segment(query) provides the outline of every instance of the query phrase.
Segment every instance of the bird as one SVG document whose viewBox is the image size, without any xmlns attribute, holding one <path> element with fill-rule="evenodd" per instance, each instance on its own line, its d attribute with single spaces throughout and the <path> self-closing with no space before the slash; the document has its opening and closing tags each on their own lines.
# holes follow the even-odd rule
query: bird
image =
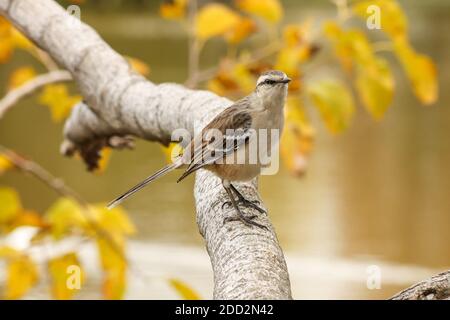
<svg viewBox="0 0 450 320">
<path fill-rule="evenodd" d="M 208 170 L 220 178 L 229 200 L 222 204 L 222 208 L 226 205 L 234 206 L 237 216 L 226 218 L 224 222 L 239 220 L 249 226 L 254 226 L 267 229 L 266 227 L 254 221 L 255 215 L 248 217 L 243 214 L 239 206 L 251 207 L 261 213 L 265 213 L 265 210 L 258 206 L 259 202 L 246 199 L 232 183 L 238 182 L 249 181 L 261 174 L 264 165 L 260 160 L 249 162 L 249 143 L 256 141 L 259 131 L 279 130 L 278 139 L 281 135 L 284 122 L 284 107 L 288 92 L 288 85 L 291 80 L 284 72 L 276 70 L 270 70 L 263 73 L 258 77 L 254 91 L 247 96 L 237 101 L 225 109 L 216 116 L 195 136 L 190 141 L 182 153 L 169 164 L 154 173 L 109 203 L 107 207 L 111 209 L 155 180 L 173 170 L 184 167 L 185 171 L 176 182 L 181 181 L 191 174 L 200 169 Z M 272 141 L 268 136 L 266 149 L 270 151 L 273 146 L 277 145 L 278 141 Z M 235 161 L 240 158 L 244 157 L 244 162 Z"/>
</svg>

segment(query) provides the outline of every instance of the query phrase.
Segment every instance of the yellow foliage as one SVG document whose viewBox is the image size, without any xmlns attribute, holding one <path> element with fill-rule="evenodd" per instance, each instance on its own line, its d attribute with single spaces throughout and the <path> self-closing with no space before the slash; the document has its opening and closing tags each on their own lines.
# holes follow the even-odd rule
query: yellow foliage
<svg viewBox="0 0 450 320">
<path fill-rule="evenodd" d="M 8 90 L 10 90 L 18 87 L 22 85 L 36 76 L 36 73 L 33 67 L 29 66 L 23 66 L 13 71 L 9 78 L 8 85 Z"/>
<path fill-rule="evenodd" d="M 44 228 L 48 227 L 48 225 L 41 215 L 40 215 L 36 212 L 28 210 L 23 210 L 22 208 L 16 216 L 5 225 L 5 229 L 8 233 L 16 228 L 23 226 L 31 226 L 40 228 Z"/>
<path fill-rule="evenodd" d="M 10 58 L 13 52 L 14 48 L 14 43 L 12 37 L 12 28 L 10 24 L 6 19 L 1 16 L 0 17 L 0 63 L 4 63 L 7 62 Z"/>
<path fill-rule="evenodd" d="M 189 0 L 173 0 L 173 2 L 171 3 L 163 3 L 160 7 L 160 14 L 163 18 L 175 20 L 178 20 L 184 17 L 186 13 L 186 9 L 188 1 Z"/>
<path fill-rule="evenodd" d="M 180 144 L 175 142 L 171 142 L 167 147 L 161 145 L 161 148 L 166 158 L 167 163 L 171 163 L 173 162 L 172 159 L 176 157 L 181 154 L 182 154 L 183 150 Z"/>
<path fill-rule="evenodd" d="M 70 199 L 66 198 L 60 198 L 46 211 L 45 216 L 47 220 L 51 225 L 51 230 L 52 234 L 55 239 L 59 239 L 65 235 L 70 233 L 74 230 L 80 229 L 82 230 L 87 228 L 88 224 L 86 219 L 82 211 L 83 210 L 77 203 Z"/>
<path fill-rule="evenodd" d="M 84 282 L 85 276 L 77 257 L 75 253 L 69 253 L 62 256 L 49 260 L 48 264 L 48 268 L 51 279 L 51 287 L 52 295 L 55 299 L 62 300 L 66 300 L 71 299 L 76 292 L 78 292 Z M 73 267 L 77 267 L 81 274 L 72 274 L 71 272 Z M 79 279 L 73 279 L 70 277 L 78 277 L 79 275 Z M 77 288 L 78 284 L 80 287 Z"/>
<path fill-rule="evenodd" d="M 262 18 L 266 21 L 270 23 L 275 23 L 279 21 L 283 16 L 283 9 L 279 1 L 280 0 L 235 0 L 236 6 L 241 10 L 248 13 Z"/>
<path fill-rule="evenodd" d="M 374 5 L 380 8 L 381 28 L 386 33 L 393 38 L 405 37 L 407 33 L 407 19 L 400 5 L 394 0 L 370 0 L 366 1 L 358 2 L 352 7 L 353 11 L 357 15 L 361 17 L 366 20 L 371 13 L 368 9 L 369 7 Z"/>
<path fill-rule="evenodd" d="M 35 285 L 38 280 L 38 271 L 37 267 L 31 259 L 27 256 L 17 253 L 14 258 L 8 259 L 7 272 L 7 278 L 5 292 L 5 299 L 19 299 L 24 295 Z"/>
<path fill-rule="evenodd" d="M 43 105 L 48 106 L 50 109 L 53 121 L 57 122 L 62 120 L 67 117 L 70 111 L 75 104 L 81 101 L 81 97 L 77 95 L 71 96 L 68 92 L 67 86 L 63 84 L 51 84 L 45 86 L 42 92 L 38 98 L 39 103 Z"/>
<path fill-rule="evenodd" d="M 0 174 L 1 174 L 14 167 L 14 166 L 8 158 L 1 154 L 0 155 Z"/>
<path fill-rule="evenodd" d="M 127 267 L 126 262 L 117 250 L 111 246 L 111 244 L 106 239 L 98 238 L 97 242 L 101 263 L 104 272 L 103 279 L 103 291 L 105 299 L 122 299 L 125 292 L 126 282 L 126 269 Z M 123 239 L 119 237 L 114 237 L 115 243 L 119 245 L 120 250 L 124 251 Z"/>
<path fill-rule="evenodd" d="M 109 163 L 110 159 L 112 155 L 112 149 L 108 147 L 104 147 L 100 152 L 101 154 L 100 158 L 98 162 L 98 166 L 96 169 L 95 173 L 101 174 L 104 173 Z"/>
<path fill-rule="evenodd" d="M 197 37 L 203 40 L 206 40 L 212 37 L 224 35 L 229 32 L 230 32 L 239 25 L 241 18 L 237 13 L 230 9 L 226 6 L 222 4 L 215 3 L 211 3 L 206 5 L 200 9 L 196 18 L 196 28 L 195 28 Z"/>
<path fill-rule="evenodd" d="M 308 86 L 307 91 L 308 94 L 314 104 L 318 109 L 322 118 L 330 132 L 335 133 L 339 133 L 348 127 L 353 117 L 355 110 L 355 105 L 350 90 L 343 84 L 336 80 L 321 80 Z"/>
<path fill-rule="evenodd" d="M 437 68 L 431 59 L 427 56 L 415 52 L 406 39 L 397 39 L 394 43 L 395 52 L 403 67 L 411 83 L 415 95 L 423 104 L 428 105 L 435 103 L 438 98 Z"/>
<path fill-rule="evenodd" d="M 94 213 L 94 218 L 97 224 L 109 233 L 115 235 L 115 234 L 122 235 L 130 235 L 136 232 L 135 228 L 133 224 L 129 219 L 124 209 L 120 207 L 116 207 L 112 209 L 107 209 L 105 204 L 92 205 L 91 208 Z"/>
<path fill-rule="evenodd" d="M 216 77 L 208 82 L 208 89 L 220 95 L 224 96 L 229 95 L 240 96 L 248 94 L 255 89 L 255 79 L 254 77 L 246 65 L 242 63 L 237 63 L 231 66 L 224 65 L 219 71 Z"/>
<path fill-rule="evenodd" d="M 174 288 L 181 297 L 186 300 L 199 300 L 201 299 L 198 293 L 196 292 L 186 284 L 180 280 L 175 278 L 170 278 L 169 281 L 170 285 Z"/>
<path fill-rule="evenodd" d="M 256 24 L 252 19 L 248 18 L 240 18 L 238 22 L 230 31 L 225 34 L 225 39 L 231 44 L 235 44 L 239 43 L 245 39 L 257 30 Z"/>
<path fill-rule="evenodd" d="M 307 157 L 312 150 L 315 131 L 307 119 L 304 108 L 299 97 L 289 97 L 285 109 L 285 128 L 281 137 L 280 150 L 283 161 L 289 172 L 297 176 L 302 174 L 306 171 Z"/>
<path fill-rule="evenodd" d="M 392 102 L 395 84 L 394 79 L 388 64 L 383 58 L 375 58 L 375 60 L 369 64 L 359 66 L 355 83 L 356 83 L 356 88 L 363 103 L 366 108 L 375 119 L 380 119 L 384 114 L 388 107 Z"/>
<path fill-rule="evenodd" d="M 133 70 L 140 74 L 144 76 L 148 76 L 150 73 L 150 67 L 146 63 L 139 59 L 131 57 L 126 57 L 127 60 Z"/>
<path fill-rule="evenodd" d="M 5 187 L 0 187 L 0 224 L 4 224 L 9 222 L 17 216 L 22 208 L 19 197 L 17 193 L 14 189 Z"/>
<path fill-rule="evenodd" d="M 374 118 L 379 119 L 382 117 L 392 101 L 394 92 L 395 82 L 394 78 L 387 62 L 383 59 L 376 56 L 372 46 L 365 34 L 358 30 L 342 30 L 339 26 L 334 23 L 327 23 L 325 26 L 325 33 L 332 42 L 334 46 L 336 54 L 346 72 L 352 73 L 354 70 L 356 73 L 355 85 L 359 96 L 364 106 Z"/>
</svg>

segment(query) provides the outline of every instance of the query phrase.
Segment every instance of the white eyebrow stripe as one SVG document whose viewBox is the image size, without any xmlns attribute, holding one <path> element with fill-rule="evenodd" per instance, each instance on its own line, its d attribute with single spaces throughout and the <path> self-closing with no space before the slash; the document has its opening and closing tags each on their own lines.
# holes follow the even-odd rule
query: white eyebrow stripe
<svg viewBox="0 0 450 320">
<path fill-rule="evenodd" d="M 263 82 L 269 78 L 271 77 L 268 75 L 262 75 L 264 76 L 260 76 L 258 79 L 257 84 L 258 85 Z"/>
</svg>

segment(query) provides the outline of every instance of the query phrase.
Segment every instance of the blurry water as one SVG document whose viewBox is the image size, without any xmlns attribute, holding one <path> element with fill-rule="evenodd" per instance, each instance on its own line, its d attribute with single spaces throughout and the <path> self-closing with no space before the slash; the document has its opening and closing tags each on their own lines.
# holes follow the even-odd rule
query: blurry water
<svg viewBox="0 0 450 320">
<path fill-rule="evenodd" d="M 283 170 L 277 175 L 261 178 L 261 193 L 268 207 L 282 246 L 288 254 L 329 259 L 361 259 L 365 261 L 403 263 L 443 269 L 450 266 L 450 142 L 450 112 L 448 107 L 450 95 L 447 89 L 450 78 L 450 34 L 441 30 L 450 30 L 449 16 L 437 7 L 408 7 L 413 42 L 418 50 L 432 56 L 438 64 L 441 88 L 440 102 L 432 107 L 422 107 L 413 97 L 405 76 L 397 69 L 397 86 L 394 104 L 381 122 L 376 123 L 361 109 L 351 128 L 342 135 L 332 136 L 326 132 L 321 123 L 317 121 L 318 135 L 307 175 L 300 179 L 292 177 Z M 165 163 L 158 145 L 140 141 L 135 152 L 114 152 L 108 170 L 102 175 L 88 174 L 79 160 L 62 158 L 58 152 L 63 126 L 52 123 L 47 109 L 36 104 L 36 100 L 31 98 L 20 103 L 0 121 L 0 143 L 29 156 L 60 177 L 90 201 L 108 201 Z M 151 66 L 151 80 L 157 82 L 167 81 L 182 82 L 186 76 L 186 42 L 176 24 L 150 19 L 145 15 L 103 15 L 87 14 L 82 17 L 97 29 L 110 45 L 121 53 L 140 58 Z M 203 244 L 195 222 L 192 191 L 193 177 L 181 184 L 175 184 L 176 174 L 171 174 L 124 203 L 139 230 L 138 239 L 148 242 L 188 244 L 202 248 Z M 26 207 L 44 211 L 56 198 L 56 194 L 33 179 L 17 173 L 8 173 L 0 178 L 1 185 L 9 185 L 18 189 Z M 0 66 L 0 87 L 3 88 L 8 75 L 17 65 L 32 64 L 32 58 L 20 52 L 11 64 Z M 224 49 L 219 43 L 208 48 L 202 63 L 211 65 Z M 291 10 L 288 20 L 295 21 L 309 14 L 323 14 L 323 11 Z M 357 296 L 363 298 L 375 297 L 373 293 L 361 289 Z M 393 287 L 376 297 L 385 297 L 401 287 Z"/>
</svg>

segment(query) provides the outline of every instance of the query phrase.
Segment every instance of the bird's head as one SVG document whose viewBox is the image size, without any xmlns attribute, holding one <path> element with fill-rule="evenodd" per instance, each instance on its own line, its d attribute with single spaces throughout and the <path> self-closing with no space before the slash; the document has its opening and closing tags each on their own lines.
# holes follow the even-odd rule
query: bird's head
<svg viewBox="0 0 450 320">
<path fill-rule="evenodd" d="M 283 99 L 286 97 L 287 93 L 288 84 L 291 80 L 284 72 L 275 70 L 271 70 L 261 74 L 257 81 L 255 93 L 259 96 L 264 99 L 269 99 L 274 100 L 279 99 Z"/>
</svg>

